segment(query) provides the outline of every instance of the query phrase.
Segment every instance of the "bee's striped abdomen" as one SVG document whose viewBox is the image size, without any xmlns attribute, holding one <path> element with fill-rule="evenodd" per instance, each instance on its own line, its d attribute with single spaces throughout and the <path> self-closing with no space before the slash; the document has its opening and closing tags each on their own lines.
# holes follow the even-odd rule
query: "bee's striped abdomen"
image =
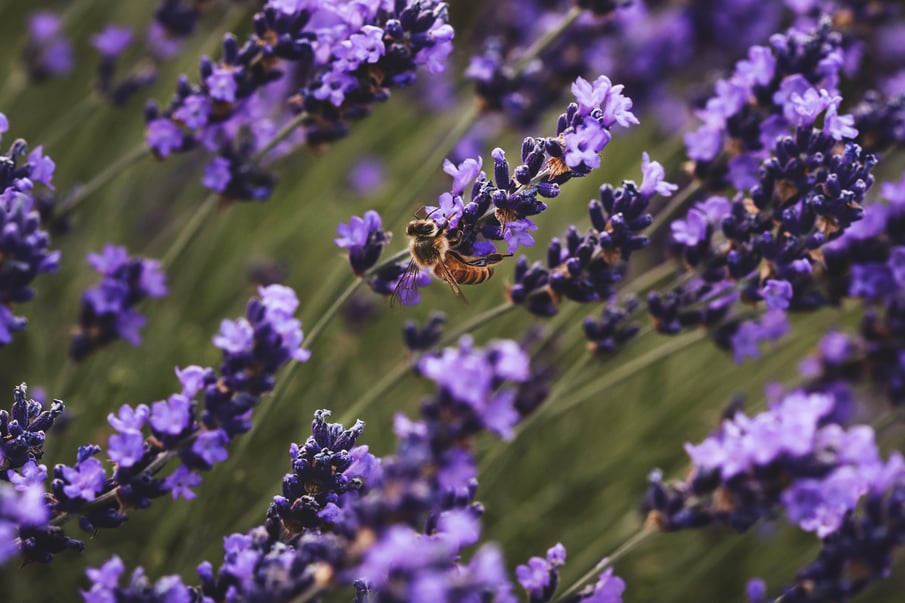
<svg viewBox="0 0 905 603">
<path fill-rule="evenodd" d="M 479 284 L 484 282 L 492 276 L 493 272 L 493 267 L 478 267 L 466 265 L 454 260 L 446 262 L 449 272 L 458 284 L 466 285 Z"/>
</svg>

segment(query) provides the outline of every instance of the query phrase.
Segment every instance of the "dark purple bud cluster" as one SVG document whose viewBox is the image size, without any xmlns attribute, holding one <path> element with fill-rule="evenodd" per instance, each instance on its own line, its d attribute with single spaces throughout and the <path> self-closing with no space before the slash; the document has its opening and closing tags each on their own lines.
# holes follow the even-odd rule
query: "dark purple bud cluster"
<svg viewBox="0 0 905 603">
<path fill-rule="evenodd" d="M 738 194 L 732 202 L 716 195 L 694 205 L 683 218 L 671 224 L 674 249 L 699 278 L 671 293 L 649 295 L 649 307 L 660 332 L 671 334 L 683 327 L 704 325 L 715 333 L 718 344 L 735 349 L 737 361 L 747 357 L 758 357 L 758 342 L 781 337 L 786 331 L 781 313 L 787 310 L 812 310 L 831 301 L 817 285 L 827 271 L 823 266 L 824 247 L 862 218 L 865 195 L 874 182 L 872 171 L 878 159 L 852 142 L 841 143 L 824 131 L 799 126 L 794 137 L 778 138 L 771 156 L 761 164 L 758 179 L 745 196 Z M 771 316 L 764 316 L 761 324 L 749 322 L 731 307 L 738 298 L 747 303 L 763 301 Z"/>
<path fill-rule="evenodd" d="M 775 149 L 777 136 L 784 136 L 796 128 L 813 125 L 819 115 L 825 113 L 822 130 L 835 140 L 854 137 L 858 133 L 852 127 L 854 120 L 851 115 L 838 115 L 841 99 L 838 92 L 840 73 L 846 59 L 840 33 L 833 30 L 828 22 L 823 22 L 819 27 L 807 32 L 791 29 L 785 35 L 777 34 L 771 37 L 769 46 L 751 46 L 746 59 L 738 62 L 731 77 L 716 82 L 716 93 L 696 115 L 704 122 L 698 129 L 686 135 L 685 140 L 689 157 L 697 162 L 695 172 L 705 178 L 718 178 L 724 167 L 710 165 L 724 149 L 729 149 L 728 179 L 738 190 L 747 190 L 756 182 L 758 165 Z"/>
<path fill-rule="evenodd" d="M 885 95 L 875 91 L 869 91 L 857 105 L 852 108 L 852 114 L 854 118 L 854 126 L 859 132 L 858 139 L 868 152 L 880 152 L 901 145 L 905 142 L 905 92 L 889 95 Z"/>
<path fill-rule="evenodd" d="M 38 463 L 44 455 L 45 432 L 50 429 L 63 412 L 63 403 L 55 399 L 46 411 L 41 403 L 28 398 L 25 383 L 15 388 L 13 404 L 10 411 L 0 410 L 0 565 L 21 552 L 28 558 L 47 560 L 54 554 L 69 549 L 82 550 L 85 546 L 79 541 L 65 537 L 61 529 L 49 525 L 50 511 L 44 487 L 47 476 L 47 466 Z"/>
<path fill-rule="evenodd" d="M 127 103 L 136 92 L 154 83 L 157 73 L 155 68 L 151 66 L 126 76 L 117 81 L 117 61 L 132 43 L 134 33 L 130 28 L 109 25 L 100 32 L 94 35 L 91 40 L 93 46 L 100 55 L 100 59 L 97 70 L 96 87 L 99 93 L 107 99 L 113 106 L 121 106 Z"/>
<path fill-rule="evenodd" d="M 125 247 L 106 245 L 101 254 L 93 253 L 88 255 L 88 263 L 103 276 L 102 282 L 96 287 L 86 290 L 82 297 L 78 326 L 72 336 L 70 347 L 70 357 L 77 361 L 83 360 L 95 350 L 121 338 L 133 345 L 141 345 L 140 329 L 146 324 L 146 317 L 134 308 L 146 297 L 158 298 L 167 294 L 165 273 L 161 270 L 159 261 L 140 258 L 130 258 Z"/>
<path fill-rule="evenodd" d="M 30 283 L 40 274 L 55 272 L 59 263 L 60 251 L 49 251 L 50 241 L 47 231 L 42 230 L 41 215 L 35 199 L 35 185 L 40 184 L 53 191 L 52 179 L 55 168 L 54 162 L 43 154 L 42 146 L 38 146 L 30 154 L 25 140 L 16 139 L 6 154 L 0 154 L 0 347 L 11 342 L 13 333 L 25 329 L 26 319 L 13 314 L 12 307 L 28 301 L 35 295 Z M 9 128 L 7 117 L 0 112 L 0 138 Z"/>
<path fill-rule="evenodd" d="M 171 58 L 181 53 L 185 40 L 192 35 L 202 15 L 206 2 L 202 0 L 162 0 L 155 12 L 153 21 L 147 31 L 146 38 L 151 49 L 156 58 L 161 59 Z"/>
<path fill-rule="evenodd" d="M 524 126 L 533 126 L 546 110 L 560 101 L 562 89 L 577 78 L 596 72 L 612 72 L 612 65 L 597 64 L 594 51 L 588 52 L 606 33 L 608 19 L 597 19 L 585 14 L 529 63 L 520 66 L 520 55 L 542 35 L 556 17 L 562 18 L 568 10 L 568 2 L 559 2 L 560 6 L 551 6 L 549 2 L 514 2 L 503 0 L 488 8 L 492 15 L 481 54 L 473 56 L 465 73 L 466 77 L 474 82 L 482 112 L 502 112 Z M 602 2 L 595 12 L 610 17 L 618 8 L 626 6 L 629 2 Z M 594 10 L 589 5 L 581 8 Z"/>
<path fill-rule="evenodd" d="M 870 492 L 881 496 L 892 487 L 900 488 L 905 482 L 905 460 L 895 451 L 883 462 L 874 440 L 874 429 L 861 425 L 845 429 L 834 421 L 837 397 L 829 393 L 796 391 L 786 395 L 761 414 L 749 418 L 740 412 L 725 420 L 718 431 L 699 445 L 685 445 L 695 466 L 687 479 L 665 484 L 658 470 L 652 473 L 645 508 L 650 523 L 667 532 L 719 523 L 744 532 L 762 518 L 774 516 L 779 509 L 784 509 L 789 521 L 823 538 L 838 532 L 864 495 Z M 842 403 L 847 404 L 847 395 L 842 395 Z"/>
<path fill-rule="evenodd" d="M 418 353 L 428 351 L 438 344 L 442 335 L 442 329 L 446 322 L 446 315 L 440 312 L 432 312 L 428 319 L 420 329 L 414 321 L 405 321 L 403 336 L 405 345 L 411 352 Z"/>
<path fill-rule="evenodd" d="M 24 467 L 27 463 L 39 461 L 43 456 L 44 450 L 45 432 L 53 426 L 54 422 L 63 412 L 63 402 L 54 400 L 46 411 L 41 403 L 27 397 L 27 388 L 24 383 L 14 389 L 14 401 L 10 411 L 0 410 L 0 479 L 10 482 L 14 481 L 13 472 Z"/>
<path fill-rule="evenodd" d="M 600 200 L 592 200 L 589 205 L 589 214 L 592 227 L 582 236 L 574 226 L 569 229 L 564 242 L 553 238 L 548 249 L 546 266 L 539 262 L 529 266 L 527 258 L 523 257 L 516 262 L 514 283 L 508 291 L 510 302 L 524 306 L 528 311 L 541 316 L 551 316 L 557 313 L 559 305 L 564 297 L 581 303 L 610 299 L 618 282 L 624 277 L 632 253 L 646 247 L 649 241 L 641 232 L 652 223 L 652 216 L 646 211 L 654 194 L 670 195 L 676 186 L 665 182 L 663 169 L 658 162 L 651 162 L 645 152 L 642 162 L 644 179 L 640 187 L 632 181 L 625 181 L 617 190 L 607 184 L 600 187 Z"/>
<path fill-rule="evenodd" d="M 61 18 L 55 13 L 48 11 L 40 11 L 30 15 L 28 29 L 28 38 L 23 54 L 23 58 L 30 78 L 34 81 L 40 81 L 50 78 L 67 76 L 73 71 L 75 61 L 72 42 L 62 31 L 63 24 Z"/>
<path fill-rule="evenodd" d="M 826 335 L 820 344 L 817 356 L 806 361 L 801 367 L 806 377 L 822 387 L 828 387 L 839 381 L 866 382 L 886 397 L 890 404 L 898 406 L 905 403 L 905 302 L 901 296 L 905 285 L 905 180 L 898 183 L 882 183 L 881 195 L 888 203 L 875 202 L 867 206 L 864 219 L 826 247 L 824 254 L 826 270 L 822 283 L 830 299 L 835 302 L 847 297 L 861 299 L 867 306 L 858 335 L 835 332 Z"/>
<path fill-rule="evenodd" d="M 225 36 L 222 59 L 217 63 L 206 57 L 201 60 L 199 84 L 191 84 L 186 76 L 180 79 L 175 97 L 164 110 L 151 103 L 146 111 L 148 147 L 160 158 L 201 145 L 218 154 L 206 176 L 205 185 L 231 198 L 262 200 L 270 192 L 266 187 L 237 185 L 260 158 L 258 154 L 269 147 L 274 134 L 257 129 L 254 105 L 265 101 L 277 106 L 281 121 L 290 122 L 293 113 L 308 116 L 295 136 L 313 147 L 346 136 L 348 120 L 366 117 L 374 103 L 387 99 L 390 88 L 408 85 L 414 81 L 416 67 L 424 64 L 431 72 L 441 72 L 452 47 L 453 30 L 447 22 L 446 3 L 429 0 L 400 0 L 392 4 L 370 0 L 341 11 L 331 3 L 306 3 L 272 0 L 254 17 L 253 32 L 243 45 L 234 35 Z M 272 85 L 280 79 L 287 90 Z"/>
<path fill-rule="evenodd" d="M 893 554 L 905 541 L 905 485 L 900 480 L 887 491 L 868 491 L 861 509 L 845 516 L 840 527 L 824 540 L 817 558 L 797 574 L 795 584 L 785 589 L 782 598 L 782 602 L 797 603 L 824 601 L 845 601 L 862 591 L 873 582 L 888 577 L 891 569 Z"/>
<path fill-rule="evenodd" d="M 116 431 L 108 440 L 106 455 L 114 467 L 110 475 L 98 456 L 102 449 L 95 445 L 80 446 L 74 466 L 56 464 L 47 501 L 51 525 L 36 533 L 28 544 L 23 538 L 22 552 L 28 559 L 48 562 L 62 549 L 81 547 L 81 543 L 66 538 L 59 526 L 68 516 L 78 515 L 81 528 L 92 533 L 96 529 L 118 527 L 127 519 L 127 509 L 148 507 L 153 499 L 169 493 L 174 497 L 195 498 L 191 488 L 200 484 L 201 474 L 228 457 L 227 446 L 233 439 L 251 428 L 251 414 L 263 395 L 273 389 L 275 372 L 290 360 L 306 361 L 310 354 L 301 347 L 303 337 L 300 322 L 292 316 L 299 303 L 292 290 L 279 284 L 259 288 L 260 299 L 254 298 L 249 302 L 245 318 L 223 321 L 220 334 L 214 338 L 214 345 L 224 351 L 224 356 L 219 375 L 214 369 L 192 366 L 176 371 L 183 390 L 151 405 L 122 406 L 117 413 L 108 415 L 108 422 Z M 180 465 L 166 478 L 154 477 L 175 455 L 179 457 Z M 48 422 L 39 415 L 40 426 Z"/>
<path fill-rule="evenodd" d="M 603 307 L 602 314 L 600 320 L 590 317 L 585 318 L 583 325 L 584 334 L 588 341 L 589 350 L 597 354 L 607 354 L 615 352 L 639 333 L 641 327 L 632 320 L 640 306 L 640 301 L 636 298 L 631 298 L 623 305 L 609 304 Z"/>
</svg>

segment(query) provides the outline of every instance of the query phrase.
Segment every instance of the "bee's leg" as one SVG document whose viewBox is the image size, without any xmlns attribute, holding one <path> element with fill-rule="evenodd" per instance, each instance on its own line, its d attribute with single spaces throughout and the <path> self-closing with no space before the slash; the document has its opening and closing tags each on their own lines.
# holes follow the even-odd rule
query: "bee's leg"
<svg viewBox="0 0 905 603">
<path fill-rule="evenodd" d="M 453 236 L 447 237 L 451 247 L 456 247 L 461 242 L 462 234 L 462 230 L 457 230 Z"/>
</svg>

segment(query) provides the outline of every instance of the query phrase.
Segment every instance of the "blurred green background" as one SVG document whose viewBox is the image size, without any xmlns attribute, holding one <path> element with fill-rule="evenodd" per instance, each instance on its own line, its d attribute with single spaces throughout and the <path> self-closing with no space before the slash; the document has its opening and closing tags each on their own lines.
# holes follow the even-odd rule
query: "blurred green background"
<svg viewBox="0 0 905 603">
<path fill-rule="evenodd" d="M 123 404 L 152 403 L 177 389 L 173 366 L 218 364 L 219 355 L 210 343 L 221 319 L 241 315 L 261 270 L 275 270 L 300 294 L 302 322 L 310 328 L 354 278 L 333 241 L 336 223 L 377 208 L 396 237 L 388 252 L 404 249 L 404 226 L 410 215 L 449 186 L 438 164 L 425 166 L 425 159 L 443 151 L 439 141 L 473 102 L 470 90 L 454 76 L 459 108 L 434 113 L 418 100 L 419 90 L 399 92 L 324 154 L 299 150 L 276 166 L 280 183 L 266 204 L 234 204 L 215 211 L 168 271 L 170 296 L 141 305 L 149 320 L 141 348 L 119 342 L 75 366 L 67 358 L 69 331 L 76 322 L 81 291 L 98 280 L 83 258 L 107 243 L 125 244 L 133 254 L 161 257 L 207 193 L 200 187 L 201 159 L 193 153 L 159 162 L 145 159 L 90 196 L 74 216 L 71 232 L 53 239 L 64 256 L 58 273 L 37 278 L 37 299 L 16 309 L 30 320 L 28 329 L 0 352 L 0 392 L 10 405 L 13 386 L 23 381 L 65 401 L 70 421 L 49 435 L 43 463 L 73 462 L 78 444 L 105 442 L 110 430 L 105 416 Z M 639 530 L 647 472 L 657 467 L 678 478 L 689 468 L 682 444 L 705 437 L 733 395 L 746 394 L 752 408 L 763 407 L 763 386 L 772 381 L 795 381 L 795 366 L 829 325 L 855 325 L 855 310 L 833 310 L 795 320 L 795 333 L 763 360 L 738 366 L 710 343 L 693 336 L 675 340 L 647 333 L 614 358 L 588 357 L 580 321 L 600 309 L 566 304 L 560 317 L 546 322 L 517 309 L 473 332 L 479 344 L 496 337 L 520 338 L 537 326 L 553 342 L 547 352 L 561 372 L 548 408 L 509 444 L 488 438 L 480 442 L 485 536 L 502 544 L 510 568 L 561 540 L 570 552 L 562 583 L 567 585 Z M 258 409 L 253 432 L 236 441 L 229 460 L 207 475 L 195 501 L 160 499 L 149 510 L 133 512 L 124 528 L 87 535 L 70 523 L 70 533 L 88 542 L 84 554 L 63 553 L 49 566 L 8 564 L 0 573 L 0 599 L 7 601 L 74 600 L 87 583 L 83 572 L 118 553 L 130 569 L 141 564 L 152 578 L 175 572 L 194 584 L 196 564 L 206 559 L 220 565 L 223 537 L 258 525 L 288 466 L 288 444 L 306 439 L 314 409 L 332 408 L 335 420 L 409 359 L 400 335 L 405 320 L 423 321 L 433 309 L 447 312 L 449 330 L 502 303 L 512 267 L 504 264 L 489 283 L 466 291 L 471 303 L 463 306 L 439 282 L 426 290 L 421 306 L 394 311 L 364 288 L 357 294 L 353 321 L 341 314 L 314 345 L 312 361 L 294 371 L 287 386 Z M 247 33 L 251 8 L 214 1 L 182 56 L 163 66 L 157 83 L 122 108 L 110 108 L 91 96 L 96 58 L 88 38 L 110 22 L 143 30 L 157 3 L 82 0 L 71 3 L 0 1 L 0 108 L 13 124 L 4 144 L 19 136 L 39 145 L 57 162 L 56 184 L 61 193 L 86 181 L 143 141 L 143 99 L 168 100 L 178 73 L 195 74 L 200 54 L 216 55 L 223 32 Z M 627 581 L 626 602 L 741 601 L 748 578 L 763 576 L 775 594 L 817 552 L 817 539 L 777 522 L 738 536 L 726 528 L 652 537 L 617 562 L 615 571 Z M 663 141 L 648 126 L 617 137 L 604 156 L 604 168 L 592 177 L 570 183 L 541 218 L 531 261 L 544 257 L 546 242 L 571 224 L 586 227 L 586 205 L 601 183 L 640 178 L 640 154 L 647 149 L 676 179 L 681 168 L 677 140 Z M 28 85 L 19 59 L 28 11 L 55 7 L 70 11 L 66 28 L 76 39 L 78 66 L 69 78 Z M 368 426 L 361 441 L 379 455 L 393 450 L 391 423 L 394 412 L 415 413 L 430 384 L 408 375 L 359 413 Z M 373 195 L 361 197 L 348 185 L 348 172 L 364 152 L 378 157 L 386 169 L 386 183 Z M 460 74 L 469 54 L 468 29 L 482 14 L 481 2 L 456 0 L 450 12 L 459 33 L 453 73 Z M 900 601 L 903 582 L 900 576 L 870 588 L 861 601 Z M 495 143 L 516 157 L 521 134 L 508 131 Z M 417 191 L 410 186 L 425 169 L 432 170 L 430 184 Z M 640 270 L 663 260 L 654 252 L 637 256 Z M 886 431 L 884 445 L 902 443 L 901 429 Z M 553 129 L 555 114 L 542 123 L 543 133 Z"/>
</svg>

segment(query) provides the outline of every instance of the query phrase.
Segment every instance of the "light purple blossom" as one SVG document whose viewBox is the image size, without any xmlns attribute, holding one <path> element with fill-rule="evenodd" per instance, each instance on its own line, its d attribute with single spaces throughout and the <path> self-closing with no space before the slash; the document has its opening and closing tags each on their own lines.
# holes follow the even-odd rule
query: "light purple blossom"
<svg viewBox="0 0 905 603">
<path fill-rule="evenodd" d="M 161 433 L 175 436 L 181 434 L 189 427 L 192 416 L 191 411 L 191 401 L 180 394 L 173 394 L 165 401 L 158 401 L 151 406 L 150 423 L 154 430 Z"/>
<path fill-rule="evenodd" d="M 341 248 L 350 249 L 356 247 L 364 247 L 368 242 L 370 233 L 382 230 L 382 222 L 379 214 L 372 210 L 365 212 L 364 217 L 352 216 L 348 224 L 340 223 L 337 227 L 337 231 L 338 237 L 334 239 L 334 243 Z"/>
<path fill-rule="evenodd" d="M 55 169 L 55 162 L 48 156 L 44 155 L 43 150 L 43 145 L 38 145 L 29 153 L 28 160 L 31 167 L 30 179 L 34 182 L 40 183 L 47 187 L 51 190 L 55 190 L 52 181 Z"/>
<path fill-rule="evenodd" d="M 159 157 L 164 158 L 168 156 L 174 151 L 182 147 L 183 143 L 183 135 L 181 130 L 170 120 L 166 118 L 158 118 L 151 121 L 147 124 L 146 137 L 147 142 L 150 147 Z"/>
<path fill-rule="evenodd" d="M 209 189 L 219 193 L 224 193 L 232 179 L 231 162 L 223 156 L 216 156 L 205 166 L 202 181 L 202 185 Z"/>
<path fill-rule="evenodd" d="M 229 441 L 227 434 L 223 430 L 218 429 L 210 431 L 203 431 L 192 444 L 191 450 L 209 465 L 225 461 L 228 457 L 228 453 L 225 447 Z"/>
<path fill-rule="evenodd" d="M 582 168 L 595 169 L 600 166 L 600 151 L 609 143 L 611 136 L 607 130 L 594 119 L 586 118 L 576 131 L 567 133 L 564 137 L 564 160 L 567 166 L 574 170 Z"/>
<path fill-rule="evenodd" d="M 509 222 L 503 226 L 503 239 L 507 244 L 507 253 L 513 253 L 521 246 L 532 246 L 535 242 L 534 238 L 530 233 L 536 231 L 539 227 L 531 220 L 527 218 Z"/>
<path fill-rule="evenodd" d="M 92 456 L 81 461 L 75 467 L 61 466 L 62 477 L 68 482 L 63 488 L 63 492 L 70 498 L 75 498 L 79 497 L 87 501 L 92 501 L 103 486 L 106 476 L 101 461 Z"/>
<path fill-rule="evenodd" d="M 760 292 L 763 297 L 767 307 L 771 309 L 787 309 L 793 294 L 792 284 L 785 280 L 767 279 Z"/>
<path fill-rule="evenodd" d="M 429 205 L 424 208 L 430 218 L 437 222 L 444 221 L 447 223 L 449 229 L 456 229 L 464 209 L 464 203 L 460 196 L 446 192 L 441 194 L 438 200 L 438 206 L 433 206 Z"/>
<path fill-rule="evenodd" d="M 691 247 L 695 246 L 707 239 L 707 234 L 708 222 L 707 217 L 703 212 L 696 208 L 692 208 L 688 212 L 684 220 L 676 220 L 671 223 L 671 227 L 673 240 L 680 244 Z"/>
<path fill-rule="evenodd" d="M 117 57 L 128 47 L 131 42 L 133 37 L 133 33 L 131 29 L 127 27 L 121 27 L 109 25 L 99 33 L 92 36 L 92 44 L 105 58 L 110 59 Z"/>
<path fill-rule="evenodd" d="M 662 165 L 656 161 L 651 161 L 648 153 L 643 151 L 641 164 L 643 177 L 639 192 L 642 196 L 651 197 L 655 194 L 667 197 L 672 195 L 673 192 L 678 189 L 678 185 L 669 183 L 665 181 L 665 171 Z"/>
<path fill-rule="evenodd" d="M 123 430 L 118 433 L 111 435 L 108 440 L 108 447 L 107 452 L 109 459 L 122 467 L 131 467 L 141 459 L 144 454 L 145 447 L 144 446 L 145 439 L 143 435 L 140 431 L 132 430 Z"/>
<path fill-rule="evenodd" d="M 204 379 L 208 369 L 195 365 L 191 365 L 182 369 L 176 368 L 175 370 L 177 377 L 183 388 L 182 393 L 186 398 L 191 399 L 200 391 L 203 386 Z"/>
<path fill-rule="evenodd" d="M 213 342 L 215 346 L 229 353 L 237 354 L 250 349 L 253 342 L 254 331 L 250 323 L 244 317 L 234 321 L 225 318 L 221 323 L 220 333 L 213 338 Z"/>
<path fill-rule="evenodd" d="M 187 500 L 193 500 L 197 495 L 190 489 L 197 486 L 202 482 L 202 477 L 198 474 L 193 472 L 183 465 L 176 468 L 172 474 L 165 479 L 164 486 L 169 489 L 174 500 L 181 497 Z"/>
<path fill-rule="evenodd" d="M 228 67 L 219 66 L 214 68 L 212 73 L 205 79 L 205 83 L 210 92 L 210 97 L 216 100 L 228 103 L 235 102 L 236 98 L 237 86 L 233 70 Z"/>
<path fill-rule="evenodd" d="M 443 171 L 453 178 L 453 183 L 450 193 L 457 196 L 462 194 L 481 172 L 482 164 L 482 156 L 475 158 L 467 158 L 457 165 L 448 159 L 445 159 L 443 163 Z"/>
</svg>

